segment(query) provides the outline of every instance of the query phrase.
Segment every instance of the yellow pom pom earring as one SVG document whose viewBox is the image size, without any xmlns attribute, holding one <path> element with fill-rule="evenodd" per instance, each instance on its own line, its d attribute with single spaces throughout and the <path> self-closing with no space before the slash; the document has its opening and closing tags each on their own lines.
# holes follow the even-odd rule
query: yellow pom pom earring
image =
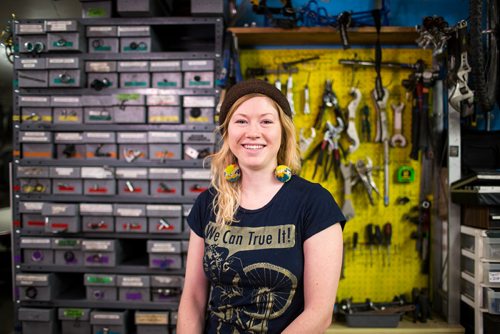
<svg viewBox="0 0 500 334">
<path fill-rule="evenodd" d="M 292 176 L 292 172 L 290 168 L 288 166 L 284 165 L 278 165 L 275 170 L 275 176 L 277 180 L 284 183 L 288 182 L 291 178 Z"/>
<path fill-rule="evenodd" d="M 226 180 L 233 183 L 239 180 L 241 176 L 241 170 L 237 164 L 229 164 L 224 170 L 224 176 Z"/>
</svg>

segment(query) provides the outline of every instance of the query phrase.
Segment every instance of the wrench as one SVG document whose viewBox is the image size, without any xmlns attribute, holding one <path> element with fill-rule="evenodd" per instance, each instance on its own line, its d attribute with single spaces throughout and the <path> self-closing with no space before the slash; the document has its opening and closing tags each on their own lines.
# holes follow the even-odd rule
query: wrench
<svg viewBox="0 0 500 334">
<path fill-rule="evenodd" d="M 383 89 L 384 93 L 383 97 L 379 101 L 376 89 L 373 90 L 371 94 L 374 102 L 377 115 L 377 121 L 376 119 L 377 126 L 376 131 L 375 142 L 382 142 L 384 139 L 384 121 L 385 123 L 385 137 L 387 140 L 387 127 L 386 108 L 389 97 L 389 91 L 384 87 Z"/>
<path fill-rule="evenodd" d="M 380 122 L 379 127 L 381 128 L 379 141 L 384 143 L 384 205 L 388 207 L 389 203 L 389 144 L 388 127 L 387 120 L 386 107 L 389 94 L 388 90 L 384 87 L 383 89 L 384 95 L 380 101 L 377 97 L 377 91 L 375 88 L 372 92 L 372 96 L 375 102 L 375 105 L 378 112 L 380 118 Z"/>
<path fill-rule="evenodd" d="M 394 126 L 393 135 L 390 142 L 392 147 L 405 147 L 407 143 L 406 139 L 402 133 L 403 130 L 402 125 L 402 115 L 404 110 L 405 104 L 402 102 L 400 102 L 399 105 L 391 104 L 391 108 L 393 109 L 394 115 L 394 120 L 393 118 Z"/>
<path fill-rule="evenodd" d="M 351 153 L 355 151 L 359 148 L 360 142 L 355 123 L 356 112 L 358 107 L 361 100 L 361 93 L 359 89 L 352 87 L 350 91 L 350 95 L 353 96 L 353 100 L 348 104 L 348 124 L 346 132 L 352 141 L 351 145 L 349 147 L 349 152 Z"/>
</svg>

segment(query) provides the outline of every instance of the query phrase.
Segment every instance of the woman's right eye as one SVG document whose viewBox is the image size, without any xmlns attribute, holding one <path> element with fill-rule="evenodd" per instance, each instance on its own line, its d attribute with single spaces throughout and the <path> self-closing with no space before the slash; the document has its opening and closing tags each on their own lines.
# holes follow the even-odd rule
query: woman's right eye
<svg viewBox="0 0 500 334">
<path fill-rule="evenodd" d="M 243 124 L 246 123 L 246 120 L 242 119 L 239 119 L 235 120 L 235 123 L 239 124 Z"/>
</svg>

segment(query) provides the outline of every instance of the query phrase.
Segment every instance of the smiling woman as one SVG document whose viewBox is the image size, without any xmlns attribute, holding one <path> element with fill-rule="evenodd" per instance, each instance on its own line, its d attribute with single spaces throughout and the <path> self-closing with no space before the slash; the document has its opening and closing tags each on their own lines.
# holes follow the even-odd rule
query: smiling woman
<svg viewBox="0 0 500 334">
<path fill-rule="evenodd" d="M 212 180 L 210 188 L 198 197 L 187 220 L 191 230 L 184 288 L 179 309 L 177 333 L 223 333 L 244 332 L 275 333 L 324 332 L 331 322 L 342 258 L 342 230 L 345 219 L 330 193 L 320 185 L 309 182 L 295 175 L 301 167 L 290 106 L 284 95 L 269 83 L 259 80 L 248 80 L 237 84 L 228 91 L 221 107 L 219 132 L 223 135 L 221 149 L 211 157 Z"/>
</svg>

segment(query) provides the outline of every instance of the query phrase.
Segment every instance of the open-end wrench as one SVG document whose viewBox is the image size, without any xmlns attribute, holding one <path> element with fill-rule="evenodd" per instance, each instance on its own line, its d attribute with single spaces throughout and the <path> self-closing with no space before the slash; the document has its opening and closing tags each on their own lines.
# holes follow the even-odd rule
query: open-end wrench
<svg viewBox="0 0 500 334">
<path fill-rule="evenodd" d="M 391 104 L 391 108 L 393 109 L 394 115 L 393 121 L 394 127 L 392 136 L 390 142 L 392 147 L 405 147 L 407 143 L 406 139 L 403 134 L 402 115 L 404 110 L 405 104 L 401 101 L 398 105 L 395 104 Z"/>
<path fill-rule="evenodd" d="M 387 206 L 389 205 L 389 177 L 390 179 L 389 170 L 389 143 L 388 128 L 386 108 L 389 95 L 388 91 L 384 86 L 383 90 L 384 94 L 382 98 L 378 98 L 376 88 L 372 92 L 372 96 L 374 100 L 377 111 L 380 117 L 380 121 L 379 125 L 381 130 L 380 133 L 380 140 L 384 146 L 384 205 Z"/>
<path fill-rule="evenodd" d="M 387 122 L 386 114 L 386 110 L 387 104 L 389 97 L 389 93 L 387 89 L 383 87 L 384 94 L 382 98 L 378 97 L 376 88 L 371 93 L 373 99 L 376 111 L 376 131 L 375 142 L 383 142 L 383 124 L 384 120 L 382 118 L 382 112 L 385 118 L 385 122 Z M 385 123 L 386 127 L 386 132 L 387 130 L 387 123 Z M 386 136 L 387 138 L 387 132 Z"/>
<path fill-rule="evenodd" d="M 361 93 L 359 89 L 352 87 L 350 91 L 350 95 L 354 98 L 348 105 L 348 125 L 346 130 L 347 134 L 351 140 L 351 144 L 349 147 L 349 152 L 351 153 L 357 150 L 360 144 L 359 137 L 356 128 L 356 124 L 355 120 L 356 116 L 356 112 L 360 103 L 361 99 Z"/>
</svg>

